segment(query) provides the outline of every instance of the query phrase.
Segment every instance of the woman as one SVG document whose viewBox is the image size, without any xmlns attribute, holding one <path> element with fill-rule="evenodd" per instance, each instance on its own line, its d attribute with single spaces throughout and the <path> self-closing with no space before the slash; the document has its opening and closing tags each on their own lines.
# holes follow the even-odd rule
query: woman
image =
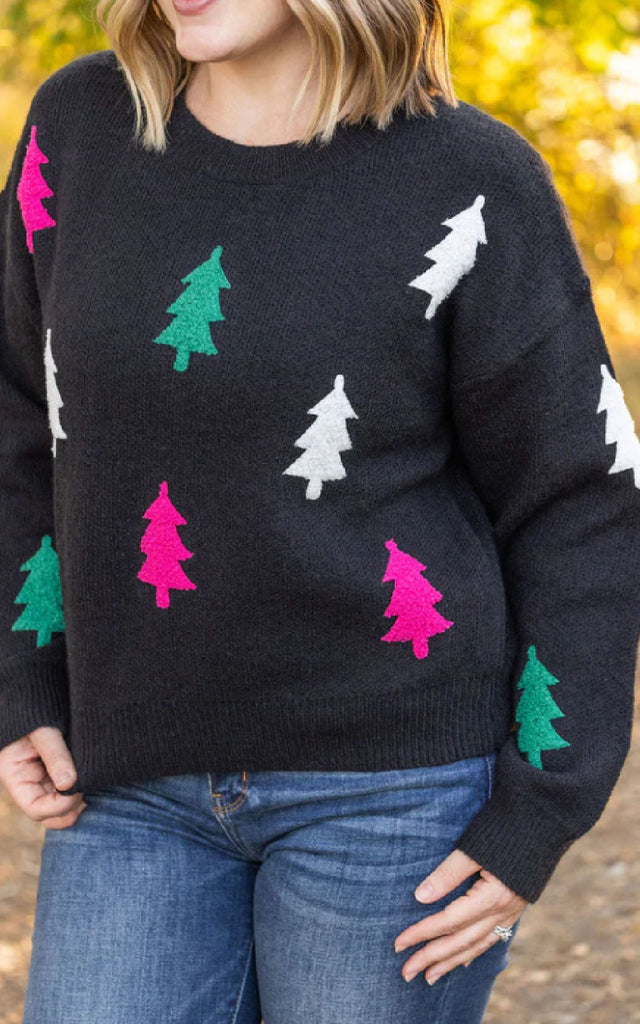
<svg viewBox="0 0 640 1024">
<path fill-rule="evenodd" d="M 638 441 L 595 314 L 587 275 L 547 164 L 516 131 L 454 96 L 446 64 L 445 18 L 439 2 L 358 0 L 158 0 L 109 0 L 97 8 L 113 49 L 74 60 L 46 79 L 32 102 L 3 195 L 2 478 L 3 535 L 0 778 L 17 805 L 46 826 L 24 1023 L 165 1021 L 294 1024 L 480 1022 L 525 907 L 538 898 L 564 851 L 599 818 L 628 751 L 640 591 Z"/>
</svg>

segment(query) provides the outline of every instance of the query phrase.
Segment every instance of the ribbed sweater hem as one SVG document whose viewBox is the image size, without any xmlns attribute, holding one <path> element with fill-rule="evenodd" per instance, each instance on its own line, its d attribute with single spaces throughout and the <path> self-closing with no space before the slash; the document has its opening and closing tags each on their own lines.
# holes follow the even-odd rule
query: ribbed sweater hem
<svg viewBox="0 0 640 1024">
<path fill-rule="evenodd" d="M 31 658 L 14 658 L 0 667 L 0 749 L 42 726 L 58 727 L 64 734 L 68 727 L 67 667 L 63 657 L 47 657 L 35 655 Z"/>
<path fill-rule="evenodd" d="M 79 776 L 68 794 L 167 774 L 275 770 L 308 771 L 372 771 L 416 767 L 449 762 L 491 752 L 501 746 L 510 730 L 504 709 L 487 701 L 487 709 L 476 718 L 473 732 L 460 717 L 454 703 L 435 704 L 433 693 L 416 689 L 375 695 L 328 699 L 323 701 L 235 702 L 213 702 L 195 709 L 187 702 L 126 703 L 107 710 L 92 702 L 71 718 L 70 742 Z"/>
</svg>

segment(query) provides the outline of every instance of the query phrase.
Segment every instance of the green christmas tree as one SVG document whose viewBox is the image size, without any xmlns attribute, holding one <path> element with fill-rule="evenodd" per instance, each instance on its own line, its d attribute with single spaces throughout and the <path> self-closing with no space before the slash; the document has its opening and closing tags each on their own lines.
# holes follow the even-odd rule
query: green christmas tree
<svg viewBox="0 0 640 1024">
<path fill-rule="evenodd" d="M 27 606 L 12 626 L 12 630 L 37 630 L 37 647 L 50 643 L 52 631 L 64 632 L 65 628 L 62 606 L 62 593 L 58 557 L 52 545 L 51 536 L 47 534 L 42 537 L 40 548 L 19 568 L 30 573 L 13 603 L 22 603 Z"/>
<path fill-rule="evenodd" d="M 152 341 L 175 347 L 176 356 L 172 367 L 180 372 L 188 368 L 190 354 L 194 352 L 211 355 L 219 352 L 211 340 L 210 323 L 225 320 L 220 304 L 220 289 L 231 287 L 220 264 L 222 246 L 217 246 L 212 252 L 210 257 L 180 280 L 189 287 L 165 310 L 176 318 Z"/>
<path fill-rule="evenodd" d="M 550 723 L 550 719 L 565 717 L 549 692 L 548 687 L 559 682 L 537 658 L 535 645 L 530 645 L 527 654 L 527 662 L 517 686 L 523 693 L 517 705 L 515 718 L 520 724 L 517 742 L 521 752 L 528 755 L 528 759 L 533 766 L 542 769 L 541 750 L 563 748 L 571 744 L 561 737 Z"/>
</svg>

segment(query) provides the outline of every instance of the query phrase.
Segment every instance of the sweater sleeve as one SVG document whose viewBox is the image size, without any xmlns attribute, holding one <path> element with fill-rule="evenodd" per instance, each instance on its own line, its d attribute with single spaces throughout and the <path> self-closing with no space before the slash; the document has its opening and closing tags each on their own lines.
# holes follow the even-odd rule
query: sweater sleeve
<svg viewBox="0 0 640 1024">
<path fill-rule="evenodd" d="M 564 852 L 597 822 L 615 785 L 630 746 L 637 647 L 640 625 L 640 444 L 595 311 L 591 287 L 564 204 L 555 187 L 547 161 L 534 154 L 527 186 L 509 212 L 491 218 L 487 197 L 487 247 L 493 242 L 499 264 L 483 265 L 481 253 L 452 319 L 451 403 L 460 455 L 491 519 L 503 572 L 508 611 L 517 641 L 509 656 L 513 728 L 497 755 L 494 784 L 488 800 L 459 837 L 456 846 L 528 901 L 536 902 Z"/>
<path fill-rule="evenodd" d="M 0 532 L 2 547 L 0 582 L 0 749 L 43 724 L 66 730 L 68 722 L 68 696 L 64 623 L 59 565 L 56 550 L 54 523 L 52 434 L 49 425 L 42 321 L 34 261 L 43 232 L 53 221 L 46 163 L 34 131 L 46 132 L 46 118 L 39 115 L 42 86 L 32 101 L 0 198 Z"/>
</svg>

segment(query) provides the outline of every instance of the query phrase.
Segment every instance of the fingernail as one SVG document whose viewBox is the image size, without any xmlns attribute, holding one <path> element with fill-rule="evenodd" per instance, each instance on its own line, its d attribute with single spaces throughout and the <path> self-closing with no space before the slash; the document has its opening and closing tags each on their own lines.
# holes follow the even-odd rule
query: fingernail
<svg viewBox="0 0 640 1024">
<path fill-rule="evenodd" d="M 436 982 L 441 975 L 440 974 L 437 974 L 429 976 L 426 977 L 427 983 L 431 986 Z"/>
<path fill-rule="evenodd" d="M 423 883 L 415 890 L 415 897 L 419 900 L 425 900 L 427 901 L 433 898 L 434 894 L 433 886 L 429 883 Z"/>
<path fill-rule="evenodd" d="M 406 982 L 410 982 L 415 976 L 417 972 L 413 972 L 408 974 L 404 976 Z"/>
</svg>

